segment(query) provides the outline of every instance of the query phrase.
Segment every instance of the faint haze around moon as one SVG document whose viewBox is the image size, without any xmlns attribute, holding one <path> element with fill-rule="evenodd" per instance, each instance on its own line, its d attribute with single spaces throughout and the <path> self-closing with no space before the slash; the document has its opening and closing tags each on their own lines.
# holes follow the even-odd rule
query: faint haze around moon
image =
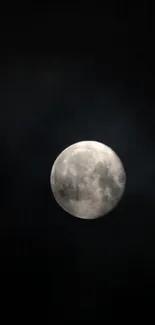
<svg viewBox="0 0 155 325">
<path fill-rule="evenodd" d="M 114 208 L 120 200 L 124 192 L 126 181 L 126 174 L 122 162 L 115 152 L 109 147 L 97 141 L 81 141 L 70 146 L 61 152 L 55 161 L 51 170 L 50 181 L 52 191 L 55 199 L 60 206 L 66 211 L 73 216 L 85 219 L 93 219 L 104 216 Z"/>
</svg>

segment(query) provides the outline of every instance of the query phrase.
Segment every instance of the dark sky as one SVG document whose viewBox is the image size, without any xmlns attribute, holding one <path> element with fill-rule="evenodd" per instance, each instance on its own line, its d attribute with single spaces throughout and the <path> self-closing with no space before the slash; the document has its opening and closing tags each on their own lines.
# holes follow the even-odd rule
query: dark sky
<svg viewBox="0 0 155 325">
<path fill-rule="evenodd" d="M 128 319 L 141 321 L 146 317 L 148 323 L 153 315 L 155 283 L 155 196 L 154 192 L 155 172 L 155 145 L 154 81 L 153 74 L 154 61 L 153 46 L 153 10 L 148 2 L 141 1 L 141 7 L 109 4 L 109 8 L 81 11 L 79 7 L 68 10 L 62 6 L 59 10 L 51 6 L 45 8 L 40 5 L 30 8 L 19 8 L 19 14 L 15 9 L 9 16 L 6 10 L 1 12 L 1 51 L 0 74 L 1 103 L 0 116 L 1 170 L 1 198 L 0 215 L 1 263 L 2 297 L 5 315 L 10 314 L 12 321 L 23 323 L 36 324 L 41 321 L 45 324 L 66 323 L 97 323 L 109 320 L 122 320 L 125 324 Z M 52 196 L 49 179 L 51 168 L 58 154 L 69 145 L 82 140 L 93 140 L 103 142 L 117 152 L 123 162 L 127 175 L 127 185 L 123 199 L 116 209 L 105 217 L 93 221 L 79 220 L 70 216 L 59 207 Z"/>
</svg>

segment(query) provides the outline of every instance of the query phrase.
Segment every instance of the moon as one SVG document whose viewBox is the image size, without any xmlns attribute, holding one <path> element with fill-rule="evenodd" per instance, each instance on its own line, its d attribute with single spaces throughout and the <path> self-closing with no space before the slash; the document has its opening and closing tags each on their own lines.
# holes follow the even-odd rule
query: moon
<svg viewBox="0 0 155 325">
<path fill-rule="evenodd" d="M 117 155 L 111 148 L 104 144 L 96 141 L 82 141 L 71 145 L 61 152 L 54 162 L 50 176 L 50 182 L 53 195 L 56 201 L 60 206 L 60 207 L 73 216 L 84 219 L 95 219 L 103 216 L 113 210 L 120 200 L 124 192 L 126 181 L 126 174 L 122 163 L 120 159 Z"/>
</svg>

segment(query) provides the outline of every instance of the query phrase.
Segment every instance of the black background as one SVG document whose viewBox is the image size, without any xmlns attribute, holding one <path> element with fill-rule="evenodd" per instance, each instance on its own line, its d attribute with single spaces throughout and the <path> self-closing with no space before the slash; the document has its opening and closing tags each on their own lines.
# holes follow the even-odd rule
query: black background
<svg viewBox="0 0 155 325">
<path fill-rule="evenodd" d="M 40 321 L 45 324 L 70 322 L 75 323 L 96 323 L 108 320 L 127 322 L 128 319 L 142 321 L 146 317 L 147 322 L 153 317 L 155 281 L 155 225 L 154 216 L 155 208 L 154 193 L 155 171 L 154 128 L 155 124 L 154 103 L 154 81 L 153 77 L 154 59 L 153 45 L 154 41 L 154 16 L 151 3 L 142 1 L 139 6 L 117 2 L 117 6 L 109 2 L 103 9 L 89 5 L 86 9 L 74 6 L 59 5 L 59 9 L 52 4 L 48 6 L 38 4 L 34 7 L 23 3 L 22 7 L 12 4 L 12 13 L 6 9 L 1 11 L 1 63 L 0 67 L 1 97 L 0 129 L 1 153 L 1 200 L 0 225 L 1 251 L 1 309 L 4 313 L 5 320 L 9 317 L 15 322 L 36 324 Z M 52 196 L 49 179 L 51 168 L 58 154 L 69 145 L 82 140 L 95 140 L 105 143 L 114 149 L 123 161 L 127 176 L 127 184 L 123 199 L 115 210 L 103 218 L 92 221 L 79 220 L 70 216 L 59 207 Z"/>
</svg>

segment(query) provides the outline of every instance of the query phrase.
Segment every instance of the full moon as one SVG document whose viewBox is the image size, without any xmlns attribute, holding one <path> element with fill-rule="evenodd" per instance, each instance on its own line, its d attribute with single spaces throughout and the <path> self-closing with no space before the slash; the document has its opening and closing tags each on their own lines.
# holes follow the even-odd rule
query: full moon
<svg viewBox="0 0 155 325">
<path fill-rule="evenodd" d="M 60 207 L 73 216 L 84 219 L 93 219 L 104 216 L 112 210 L 118 203 L 122 197 L 125 188 L 126 180 L 126 174 L 122 162 L 115 152 L 109 147 L 102 143 L 94 141 L 82 141 L 71 145 L 60 153 L 60 154 L 56 159 L 51 170 L 50 181 L 51 187 L 55 200 L 60 206 Z"/>
</svg>

